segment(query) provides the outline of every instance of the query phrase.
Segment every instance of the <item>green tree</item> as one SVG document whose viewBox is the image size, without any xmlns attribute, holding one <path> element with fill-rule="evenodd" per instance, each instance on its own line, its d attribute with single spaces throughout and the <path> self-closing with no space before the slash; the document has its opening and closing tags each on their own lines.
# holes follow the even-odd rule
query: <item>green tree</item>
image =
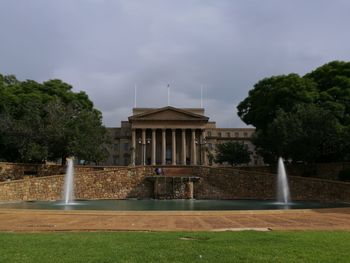
<svg viewBox="0 0 350 263">
<path fill-rule="evenodd" d="M 255 126 L 258 129 L 266 129 L 269 123 L 273 121 L 276 116 L 278 110 L 282 110 L 286 112 L 292 111 L 297 104 L 304 104 L 313 103 L 317 98 L 317 91 L 314 82 L 311 80 L 302 78 L 296 74 L 288 74 L 290 75 L 275 76 L 264 79 L 255 84 L 253 89 L 249 91 L 248 97 L 238 104 L 238 116 L 247 124 Z"/>
<path fill-rule="evenodd" d="M 30 162 L 41 162 L 45 160 L 56 160 L 61 157 L 64 162 L 66 157 L 72 155 L 78 158 L 88 161 L 97 162 L 101 160 L 105 157 L 103 146 L 109 140 L 105 128 L 102 124 L 102 117 L 100 112 L 94 108 L 93 104 L 84 92 L 80 92 L 76 93 L 72 91 L 72 86 L 59 80 L 50 80 L 41 84 L 31 80 L 20 82 L 13 76 L 4 76 L 0 75 L 0 159 L 9 161 Z"/>
<path fill-rule="evenodd" d="M 341 124 L 346 126 L 350 125 L 350 62 L 335 61 L 328 63 L 305 75 L 304 78 L 312 80 L 316 85 L 319 95 L 319 99 L 316 103 L 321 107 L 326 109 L 332 112 L 334 116 L 338 119 Z"/>
<path fill-rule="evenodd" d="M 102 120 L 102 116 L 100 112 L 96 110 L 91 111 L 83 110 L 78 113 L 74 119 L 69 135 L 72 139 L 70 140 L 69 147 L 70 151 L 76 156 L 86 161 L 93 162 L 97 164 L 108 157 L 108 152 L 105 146 L 110 141 L 107 135 L 107 131 L 101 124 Z M 81 130 L 84 130 L 84 133 L 81 133 Z M 86 145 L 82 148 L 81 145 Z"/>
<path fill-rule="evenodd" d="M 338 154 L 342 151 L 343 147 L 341 138 L 343 133 L 342 127 L 334 116 L 330 112 L 315 105 L 312 104 L 308 105 L 298 105 L 293 112 L 287 113 L 281 110 L 277 112 L 277 116 L 269 125 L 264 133 L 260 130 L 253 139 L 254 144 L 258 145 L 258 152 L 267 160 L 271 162 L 276 162 L 276 158 L 279 156 L 296 161 L 303 161 L 309 163 L 328 161 L 335 161 Z"/>
<path fill-rule="evenodd" d="M 258 82 L 249 93 L 248 97 L 238 105 L 238 114 L 245 123 L 255 126 L 256 130 L 253 141 L 257 148 L 258 153 L 262 155 L 266 162 L 276 162 L 278 155 L 287 158 L 291 158 L 295 161 L 312 162 L 319 162 L 343 160 L 348 160 L 350 155 L 350 144 L 349 140 L 350 122 L 350 62 L 333 61 L 318 68 L 302 77 L 294 74 L 266 78 Z"/>
<path fill-rule="evenodd" d="M 226 143 L 218 144 L 216 147 L 216 155 L 215 162 L 216 162 L 221 164 L 226 162 L 230 164 L 231 166 L 236 165 L 249 163 L 251 159 L 250 158 L 251 153 L 248 149 L 247 145 L 243 143 L 239 142 L 228 142 Z"/>
</svg>

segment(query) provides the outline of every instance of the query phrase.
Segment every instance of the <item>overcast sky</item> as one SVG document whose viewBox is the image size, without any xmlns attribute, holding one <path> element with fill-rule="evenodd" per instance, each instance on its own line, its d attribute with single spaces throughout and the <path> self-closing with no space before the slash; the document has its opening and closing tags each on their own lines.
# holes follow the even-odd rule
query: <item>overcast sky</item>
<svg viewBox="0 0 350 263">
<path fill-rule="evenodd" d="M 258 80 L 269 76 L 294 72 L 301 75 L 331 60 L 350 60 L 350 1 L 344 0 L 201 0 L 51 0 L 0 0 L 0 74 L 15 74 L 20 80 L 31 79 L 41 82 L 50 79 L 58 78 L 73 85 L 75 91 L 85 91 L 98 109 L 102 111 L 105 125 L 115 127 L 128 117 L 134 104 L 134 86 L 137 85 L 137 107 L 161 107 L 167 105 L 167 84 L 170 84 L 171 106 L 180 107 L 200 107 L 200 88 L 203 84 L 203 105 L 206 109 L 206 115 L 220 127 L 245 127 L 236 114 L 236 107 Z"/>
</svg>

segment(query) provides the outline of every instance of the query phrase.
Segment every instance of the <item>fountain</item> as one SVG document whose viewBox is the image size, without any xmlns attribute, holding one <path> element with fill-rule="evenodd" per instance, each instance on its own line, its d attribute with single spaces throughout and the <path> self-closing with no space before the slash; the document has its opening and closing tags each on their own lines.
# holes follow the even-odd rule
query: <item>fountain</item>
<svg viewBox="0 0 350 263">
<path fill-rule="evenodd" d="M 237 199 L 228 200 L 206 199 L 184 199 L 164 200 L 150 199 L 136 200 L 135 198 L 122 200 L 118 199 L 98 200 L 74 200 L 73 187 L 74 189 L 73 166 L 73 158 L 67 159 L 67 170 L 64 185 L 63 200 L 51 201 L 12 201 L 4 202 L 0 201 L 0 209 L 37 209 L 70 210 L 95 210 L 118 211 L 204 211 L 213 210 L 217 211 L 240 210 L 301 209 L 313 209 L 343 207 L 350 207 L 350 204 L 345 202 L 328 203 L 315 201 L 306 201 L 296 200 L 291 203 L 286 171 L 282 158 L 279 158 L 278 165 L 278 196 L 277 201 L 273 200 Z M 193 176 L 170 176 L 166 178 L 164 175 L 158 176 L 153 175 L 144 177 L 147 181 L 156 182 L 154 190 L 156 197 L 158 193 L 157 180 L 161 181 L 165 186 L 168 181 L 169 186 L 164 193 L 183 198 L 187 198 L 190 196 L 185 194 L 187 190 L 186 183 L 191 183 L 200 180 L 205 180 L 205 177 L 202 178 Z M 193 188 L 188 184 L 191 193 L 193 194 Z M 170 187 L 170 182 L 172 183 L 172 187 Z"/>
<path fill-rule="evenodd" d="M 290 193 L 289 188 L 286 171 L 285 168 L 283 161 L 284 160 L 280 157 L 278 161 L 278 171 L 277 190 L 277 199 L 278 203 L 286 205 L 290 203 Z"/>
<path fill-rule="evenodd" d="M 73 158 L 67 158 L 67 168 L 65 178 L 63 197 L 64 197 L 64 204 L 67 205 L 73 204 L 74 194 L 74 184 L 73 186 L 74 180 L 74 175 Z"/>
</svg>

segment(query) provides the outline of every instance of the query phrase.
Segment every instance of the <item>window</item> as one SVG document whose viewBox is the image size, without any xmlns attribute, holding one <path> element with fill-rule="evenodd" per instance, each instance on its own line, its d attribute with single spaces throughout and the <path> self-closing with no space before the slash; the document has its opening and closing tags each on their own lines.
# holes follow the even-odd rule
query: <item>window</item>
<svg viewBox="0 0 350 263">
<path fill-rule="evenodd" d="M 235 132 L 235 137 L 239 137 L 239 132 Z"/>
<path fill-rule="evenodd" d="M 124 166 L 128 166 L 130 163 L 130 158 L 124 158 Z"/>
<path fill-rule="evenodd" d="M 217 136 L 219 137 L 223 137 L 222 136 L 221 132 L 218 132 Z"/>
<path fill-rule="evenodd" d="M 130 164 L 130 154 L 126 153 L 124 155 L 124 166 L 126 166 Z"/>
<path fill-rule="evenodd" d="M 117 143 L 115 144 L 114 145 L 114 152 L 119 152 L 119 144 Z"/>
<path fill-rule="evenodd" d="M 124 148 L 123 146 L 124 151 L 128 151 L 129 149 L 129 143 L 124 143 Z"/>
<path fill-rule="evenodd" d="M 226 133 L 227 137 L 231 137 L 231 136 L 230 132 L 228 132 Z"/>
<path fill-rule="evenodd" d="M 119 155 L 113 155 L 113 164 L 115 165 L 119 165 Z"/>
<path fill-rule="evenodd" d="M 213 149 L 212 143 L 208 143 L 208 149 L 211 150 Z"/>
<path fill-rule="evenodd" d="M 211 131 L 208 131 L 207 133 L 207 137 L 211 137 L 212 135 L 211 136 Z"/>
<path fill-rule="evenodd" d="M 118 139 L 120 136 L 120 131 L 118 130 L 116 130 L 114 136 L 115 139 Z"/>
<path fill-rule="evenodd" d="M 244 137 L 248 137 L 248 133 L 246 132 L 244 132 Z"/>
</svg>

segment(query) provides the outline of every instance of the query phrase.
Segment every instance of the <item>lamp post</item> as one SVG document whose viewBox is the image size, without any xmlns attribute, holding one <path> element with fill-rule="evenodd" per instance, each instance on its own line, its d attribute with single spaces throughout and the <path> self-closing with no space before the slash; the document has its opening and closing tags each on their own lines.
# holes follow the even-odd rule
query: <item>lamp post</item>
<svg viewBox="0 0 350 263">
<path fill-rule="evenodd" d="M 142 156 L 141 155 L 142 159 L 141 157 L 142 161 L 142 165 L 146 165 L 146 145 L 149 144 L 150 144 L 151 140 L 150 138 L 147 138 L 144 144 L 142 138 L 139 138 L 138 141 L 139 144 L 141 144 Z"/>
<path fill-rule="evenodd" d="M 206 138 L 202 137 L 198 140 L 198 138 L 195 139 L 195 143 L 199 145 L 200 145 L 200 164 L 203 165 L 203 148 L 207 143 Z"/>
</svg>

